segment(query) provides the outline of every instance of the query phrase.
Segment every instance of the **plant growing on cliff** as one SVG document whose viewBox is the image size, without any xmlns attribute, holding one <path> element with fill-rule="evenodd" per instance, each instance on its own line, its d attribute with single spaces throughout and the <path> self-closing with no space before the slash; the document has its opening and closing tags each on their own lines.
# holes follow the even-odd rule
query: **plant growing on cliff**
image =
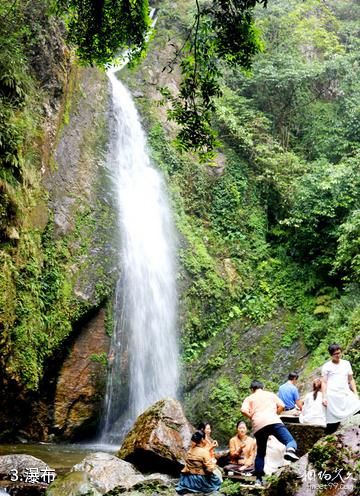
<svg viewBox="0 0 360 496">
<path fill-rule="evenodd" d="M 250 67 L 253 56 L 262 49 L 260 34 L 254 23 L 253 10 L 257 4 L 267 5 L 267 0 L 213 0 L 209 3 L 194 0 L 196 10 L 193 24 L 185 36 L 185 41 L 181 48 L 176 49 L 174 60 L 169 64 L 170 70 L 179 59 L 182 75 L 179 94 L 174 97 L 167 88 L 162 92 L 172 104 L 168 116 L 181 126 L 177 139 L 177 144 L 181 149 L 198 151 L 203 158 L 210 158 L 217 144 L 216 135 L 211 124 L 212 114 L 215 108 L 215 100 L 221 93 L 220 83 L 223 72 L 221 62 L 228 66 L 240 66 L 246 69 Z M 144 52 L 150 26 L 150 21 L 148 0 L 132 2 L 125 0 L 112 1 L 108 0 L 58 0 L 58 4 L 66 19 L 69 35 L 69 40 L 75 44 L 80 60 L 91 65 L 98 64 L 102 66 L 110 64 L 116 55 L 125 50 L 132 61 L 140 58 Z"/>
<path fill-rule="evenodd" d="M 342 477 L 353 473 L 354 468 L 347 461 L 352 458 L 349 450 L 345 448 L 340 436 L 327 436 L 319 440 L 309 452 L 309 460 L 318 472 L 321 478 L 322 483 L 331 483 L 343 480 Z"/>
</svg>

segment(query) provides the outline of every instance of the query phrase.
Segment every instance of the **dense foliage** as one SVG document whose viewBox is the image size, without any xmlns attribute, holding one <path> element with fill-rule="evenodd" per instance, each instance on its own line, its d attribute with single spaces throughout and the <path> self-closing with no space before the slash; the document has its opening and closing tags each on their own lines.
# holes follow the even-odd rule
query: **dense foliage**
<svg viewBox="0 0 360 496">
<path fill-rule="evenodd" d="M 223 65 L 241 67 L 245 69 L 250 69 L 252 58 L 262 47 L 259 30 L 256 28 L 253 17 L 253 9 L 257 3 L 267 5 L 267 0 L 241 0 L 231 1 L 215 0 L 203 4 L 196 0 L 197 9 L 194 18 L 194 22 L 187 34 L 185 43 L 177 50 L 174 61 L 170 64 L 170 68 L 179 57 L 182 77 L 179 92 L 175 96 L 166 88 L 162 90 L 163 94 L 171 103 L 171 108 L 167 115 L 181 126 L 177 138 L 177 143 L 181 150 L 197 150 L 203 160 L 214 156 L 214 149 L 217 143 L 216 134 L 212 125 L 212 114 L 215 108 L 215 100 L 222 94 L 221 83 L 223 72 Z"/>
<path fill-rule="evenodd" d="M 167 175 L 177 216 L 177 224 L 183 238 L 180 252 L 183 269 L 181 276 L 183 318 L 182 339 L 186 375 L 184 383 L 187 412 L 195 422 L 206 416 L 215 423 L 217 433 L 225 439 L 231 432 L 251 379 L 261 377 L 274 392 L 291 368 L 302 369 L 302 379 L 327 359 L 327 345 L 334 340 L 346 347 L 357 377 L 359 373 L 358 339 L 360 323 L 359 259 L 359 121 L 358 32 L 359 8 L 356 1 L 326 2 L 272 0 L 266 9 L 256 9 L 256 29 L 262 30 L 265 50 L 254 57 L 252 72 L 246 74 L 235 67 L 225 69 L 219 97 L 212 113 L 212 131 L 216 131 L 220 140 L 218 156 L 211 166 L 199 165 L 192 156 L 178 156 L 158 121 L 159 111 L 150 107 L 146 99 L 140 99 L 150 132 L 149 137 L 154 159 Z M 159 13 L 158 36 L 150 45 L 148 67 L 152 64 L 152 52 L 160 53 L 167 39 L 183 36 L 184 13 L 170 13 L 164 4 L 164 16 L 170 16 L 171 22 Z M 138 90 L 140 78 L 134 79 L 130 73 L 127 80 Z M 292 361 L 296 348 L 300 355 Z"/>
<path fill-rule="evenodd" d="M 76 70 L 70 78 L 68 72 L 69 53 L 63 38 L 63 23 L 54 15 L 53 2 L 44 0 L 34 2 L 5 0 L 0 6 L 0 250 L 0 381 L 12 379 L 20 386 L 36 390 L 43 377 L 44 364 L 62 345 L 72 331 L 76 321 L 84 315 L 94 303 L 99 303 L 109 292 L 110 278 L 102 279 L 101 270 L 96 269 L 97 290 L 94 302 L 81 301 L 74 295 L 74 288 L 81 271 L 89 273 L 87 254 L 95 232 L 102 225 L 109 223 L 108 207 L 101 205 L 93 208 L 83 199 L 78 199 L 77 212 L 73 220 L 73 230 L 60 239 L 55 232 L 54 216 L 48 204 L 49 194 L 42 181 L 45 172 L 53 169 L 52 150 L 60 126 L 69 118 L 70 98 L 74 97 L 76 82 Z M 103 140 L 97 125 L 93 123 L 89 138 L 93 155 Z"/>
<path fill-rule="evenodd" d="M 118 53 L 126 49 L 130 58 L 138 57 L 144 49 L 146 42 L 146 36 L 150 24 L 148 0 L 138 0 L 134 2 L 127 0 L 58 0 L 59 4 L 66 14 L 67 24 L 69 32 L 69 38 L 75 45 L 80 59 L 86 63 L 102 65 L 110 64 Z"/>
</svg>

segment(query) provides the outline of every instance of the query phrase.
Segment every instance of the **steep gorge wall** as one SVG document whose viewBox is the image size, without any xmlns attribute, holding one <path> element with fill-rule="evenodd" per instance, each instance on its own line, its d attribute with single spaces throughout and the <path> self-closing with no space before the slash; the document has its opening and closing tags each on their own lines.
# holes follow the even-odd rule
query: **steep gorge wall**
<svg viewBox="0 0 360 496">
<path fill-rule="evenodd" d="M 48 439 L 51 434 L 72 439 L 92 432 L 100 410 L 108 342 L 105 328 L 111 329 L 111 316 L 107 306 L 118 270 L 115 251 L 117 242 L 111 235 L 115 221 L 112 212 L 111 177 L 105 165 L 106 139 L 106 117 L 108 110 L 107 82 L 103 73 L 77 68 L 62 37 L 62 24 L 42 13 L 37 23 L 29 61 L 39 89 L 33 119 L 39 131 L 25 148 L 27 155 L 21 179 L 1 175 L 0 192 L 4 193 L 1 214 L 0 327 L 2 334 L 0 421 L 3 439 L 12 439 L 15 432 L 34 439 Z M 183 351 L 183 392 L 187 413 L 194 424 L 206 416 L 215 424 L 215 434 L 224 441 L 232 430 L 243 398 L 254 375 L 265 380 L 267 387 L 275 390 L 292 368 L 302 371 L 319 365 L 326 357 L 324 341 L 313 356 L 305 346 L 312 337 L 323 339 L 330 325 L 332 340 L 343 325 L 346 331 L 345 343 L 358 327 L 352 299 L 344 303 L 330 294 L 306 294 L 307 288 L 312 288 L 311 274 L 287 258 L 277 257 L 269 241 L 274 233 L 269 231 L 269 206 L 264 199 L 266 173 L 274 183 L 282 176 L 281 166 L 297 164 L 292 155 L 283 153 L 266 126 L 264 116 L 250 109 L 232 95 L 222 100 L 216 121 L 223 138 L 216 162 L 202 165 L 190 154 L 180 154 L 173 144 L 176 128 L 166 120 L 166 106 L 159 106 L 159 87 L 168 86 L 176 92 L 179 82 L 178 66 L 169 71 L 168 63 L 175 57 L 171 40 L 180 47 L 193 2 L 173 2 L 165 0 L 159 3 L 156 37 L 150 43 L 148 56 L 135 71 L 123 70 L 122 77 L 131 88 L 147 130 L 153 161 L 163 171 L 168 183 L 180 239 L 180 258 L 179 285 L 181 296 L 180 326 Z M 354 361 L 359 359 L 357 340 L 349 356 Z M 233 111 L 238 105 L 246 117 L 241 120 Z"/>
<path fill-rule="evenodd" d="M 175 54 L 183 45 L 187 28 L 191 27 L 193 2 L 172 2 L 164 0 L 157 2 L 156 36 L 150 42 L 147 58 L 133 71 L 125 69 L 121 76 L 132 91 L 148 134 L 148 140 L 154 163 L 162 170 L 167 180 L 180 239 L 179 257 L 180 320 L 183 368 L 182 391 L 187 415 L 195 424 L 205 417 L 214 424 L 214 435 L 224 442 L 233 431 L 243 398 L 248 394 L 250 381 L 255 378 L 263 380 L 267 388 L 276 391 L 292 369 L 300 372 L 300 386 L 305 391 L 310 390 L 313 375 L 327 358 L 327 344 L 337 339 L 344 347 L 357 375 L 359 365 L 356 338 L 358 334 L 358 295 L 356 286 L 342 292 L 342 280 L 335 283 L 330 274 L 318 269 L 316 257 L 311 262 L 301 261 L 293 255 L 298 233 L 296 226 L 288 231 L 282 219 L 291 215 L 290 205 L 295 201 L 294 195 L 303 177 L 314 166 L 304 158 L 294 137 L 294 149 L 283 143 L 274 130 L 270 98 L 283 97 L 282 105 L 290 104 L 291 89 L 298 84 L 298 73 L 289 74 L 284 53 L 270 50 L 272 30 L 278 29 L 277 17 L 281 14 L 281 22 L 287 29 L 290 18 L 296 21 L 297 35 L 286 41 L 292 49 L 290 59 L 295 58 L 315 22 L 322 35 L 332 40 L 338 36 L 330 25 L 323 25 L 322 11 L 314 9 L 310 1 L 299 6 L 295 1 L 289 6 L 280 0 L 274 3 L 273 11 L 261 9 L 262 26 L 269 30 L 269 54 L 261 54 L 258 59 L 258 72 L 248 79 L 238 71 L 227 73 L 223 86 L 224 96 L 218 101 L 213 125 L 218 130 L 221 142 L 215 162 L 201 165 L 195 156 L 177 149 L 173 141 L 177 127 L 165 117 L 169 102 L 161 102 L 160 88 L 166 86 L 176 95 L 180 80 Z M 272 62 L 275 54 L 289 84 L 289 94 L 280 95 Z M 320 39 L 315 32 L 311 42 L 320 62 L 324 46 L 316 47 Z M 268 89 L 265 111 L 259 111 L 263 88 Z M 257 83 L 259 88 L 255 102 L 251 90 Z M 311 95 L 319 106 L 329 103 Z M 311 71 L 305 61 L 300 70 Z M 303 116 L 301 104 L 298 113 L 308 121 L 309 115 Z M 315 210 L 310 216 L 310 223 L 316 214 Z M 324 86 L 332 83 L 325 78 Z"/>
<path fill-rule="evenodd" d="M 95 69 L 79 68 L 65 42 L 62 22 L 47 11 L 47 2 L 38 2 L 32 6 L 30 28 L 34 30 L 33 40 L 26 45 L 28 69 L 31 73 L 34 98 L 19 115 L 31 114 L 25 125 L 36 126 L 37 139 L 28 132 L 24 139 L 27 154 L 22 166 L 21 177 L 17 179 L 3 173 L 1 183 L 7 195 L 1 197 L 2 203 L 11 196 L 15 215 L 6 217 L 0 249 L 1 274 L 0 289 L 1 368 L 0 425 L 2 440 L 12 440 L 16 434 L 24 438 L 47 440 L 52 433 L 73 438 L 75 428 L 82 428 L 82 435 L 87 435 L 86 424 L 93 431 L 101 409 L 112 316 L 111 302 L 113 288 L 118 275 L 117 240 L 114 240 L 115 217 L 113 208 L 111 175 L 106 166 L 107 120 L 109 109 L 108 82 L 106 76 Z M 77 367 L 81 358 L 83 366 Z M 79 392 L 80 374 L 82 387 Z"/>
<path fill-rule="evenodd" d="M 147 130 L 149 146 L 155 165 L 162 170 L 167 180 L 180 239 L 179 253 L 180 259 L 179 277 L 180 309 L 179 321 L 182 346 L 182 393 L 186 414 L 195 425 L 205 418 L 212 422 L 218 440 L 225 443 L 239 417 L 242 399 L 248 394 L 250 381 L 255 377 L 264 380 L 267 386 L 272 389 L 285 380 L 289 370 L 304 370 L 309 356 L 302 340 L 288 338 L 294 320 L 292 312 L 283 308 L 280 301 L 273 297 L 270 281 L 272 269 L 266 262 L 266 210 L 262 204 L 256 177 L 242 156 L 222 142 L 214 164 L 200 164 L 192 154 L 179 152 L 173 144 L 177 126 L 167 120 L 166 106 L 159 106 L 160 95 L 159 88 L 165 86 L 176 92 L 180 82 L 179 69 L 176 63 L 170 71 L 168 65 L 174 56 L 174 48 L 169 39 L 177 46 L 181 45 L 183 22 L 192 3 L 177 5 L 177 10 L 168 2 L 160 2 L 156 27 L 156 36 L 150 45 L 147 57 L 135 70 L 124 69 L 121 76 L 132 91 Z"/>
</svg>

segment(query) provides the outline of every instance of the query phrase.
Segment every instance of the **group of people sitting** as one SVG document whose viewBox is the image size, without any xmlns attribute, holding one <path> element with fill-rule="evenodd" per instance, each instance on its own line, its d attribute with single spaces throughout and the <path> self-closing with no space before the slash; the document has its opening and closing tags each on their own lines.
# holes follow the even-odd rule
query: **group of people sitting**
<svg viewBox="0 0 360 496">
<path fill-rule="evenodd" d="M 305 424 L 322 426 L 326 428 L 325 433 L 330 434 L 336 431 L 341 421 L 351 416 L 359 411 L 360 407 L 356 385 L 353 375 L 352 367 L 349 361 L 341 359 L 342 350 L 338 344 L 331 344 L 328 348 L 331 359 L 322 366 L 321 373 L 321 378 L 315 378 L 312 385 L 312 392 L 307 393 L 303 401 L 301 399 L 296 385 L 298 378 L 298 374 L 293 372 L 289 374 L 287 382 L 280 386 L 278 393 L 279 398 L 284 402 L 285 415 L 292 415 L 299 416 L 299 422 Z"/>
<path fill-rule="evenodd" d="M 325 433 L 334 432 L 342 420 L 360 412 L 360 404 L 350 363 L 346 360 L 341 359 L 341 347 L 335 343 L 328 347 L 331 359 L 322 366 L 321 378 L 313 380 L 313 391 L 309 393 L 301 400 L 296 384 L 298 377 L 296 373 L 289 374 L 288 381 L 279 388 L 278 395 L 264 390 L 264 386 L 259 380 L 252 381 L 250 388 L 252 393 L 244 399 L 241 409 L 242 414 L 251 420 L 253 438 L 247 434 L 247 424 L 243 421 L 238 421 L 236 435 L 229 440 L 229 463 L 222 469 L 230 476 L 238 473 L 256 475 L 256 485 L 262 485 L 264 475 L 269 475 L 285 464 L 298 460 L 296 442 L 278 415 L 283 412 L 298 415 L 301 423 L 326 427 Z M 211 425 L 207 422 L 203 422 L 191 438 L 191 446 L 187 454 L 185 466 L 181 474 L 176 490 L 179 494 L 192 493 L 207 493 L 219 490 L 222 482 L 222 473 L 217 464 L 216 450 L 218 443 L 211 438 Z"/>
</svg>

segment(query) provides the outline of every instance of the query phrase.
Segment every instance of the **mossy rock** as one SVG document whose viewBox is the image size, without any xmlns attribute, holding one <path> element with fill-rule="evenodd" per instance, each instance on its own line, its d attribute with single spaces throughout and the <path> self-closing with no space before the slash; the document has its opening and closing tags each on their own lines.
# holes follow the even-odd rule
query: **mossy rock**
<svg viewBox="0 0 360 496">
<path fill-rule="evenodd" d="M 119 452 L 118 456 L 131 463 L 141 470 L 148 471 L 163 472 L 177 475 L 179 471 L 184 465 L 184 459 L 188 448 L 190 444 L 190 440 L 193 428 L 184 415 L 181 404 L 177 400 L 171 399 L 159 400 L 138 417 L 132 429 L 126 437 Z"/>
<path fill-rule="evenodd" d="M 46 492 L 46 496 L 102 496 L 102 492 L 97 491 L 96 485 L 90 478 L 86 472 L 82 472 L 71 472 L 63 476 L 59 477 L 51 484 Z"/>
<path fill-rule="evenodd" d="M 166 481 L 162 479 L 149 479 L 138 483 L 134 485 L 129 489 L 121 488 L 115 488 L 104 495 L 105 496 L 110 496 L 127 495 L 132 496 L 145 495 L 174 496 L 175 492 L 175 484 L 169 481 Z"/>
</svg>

